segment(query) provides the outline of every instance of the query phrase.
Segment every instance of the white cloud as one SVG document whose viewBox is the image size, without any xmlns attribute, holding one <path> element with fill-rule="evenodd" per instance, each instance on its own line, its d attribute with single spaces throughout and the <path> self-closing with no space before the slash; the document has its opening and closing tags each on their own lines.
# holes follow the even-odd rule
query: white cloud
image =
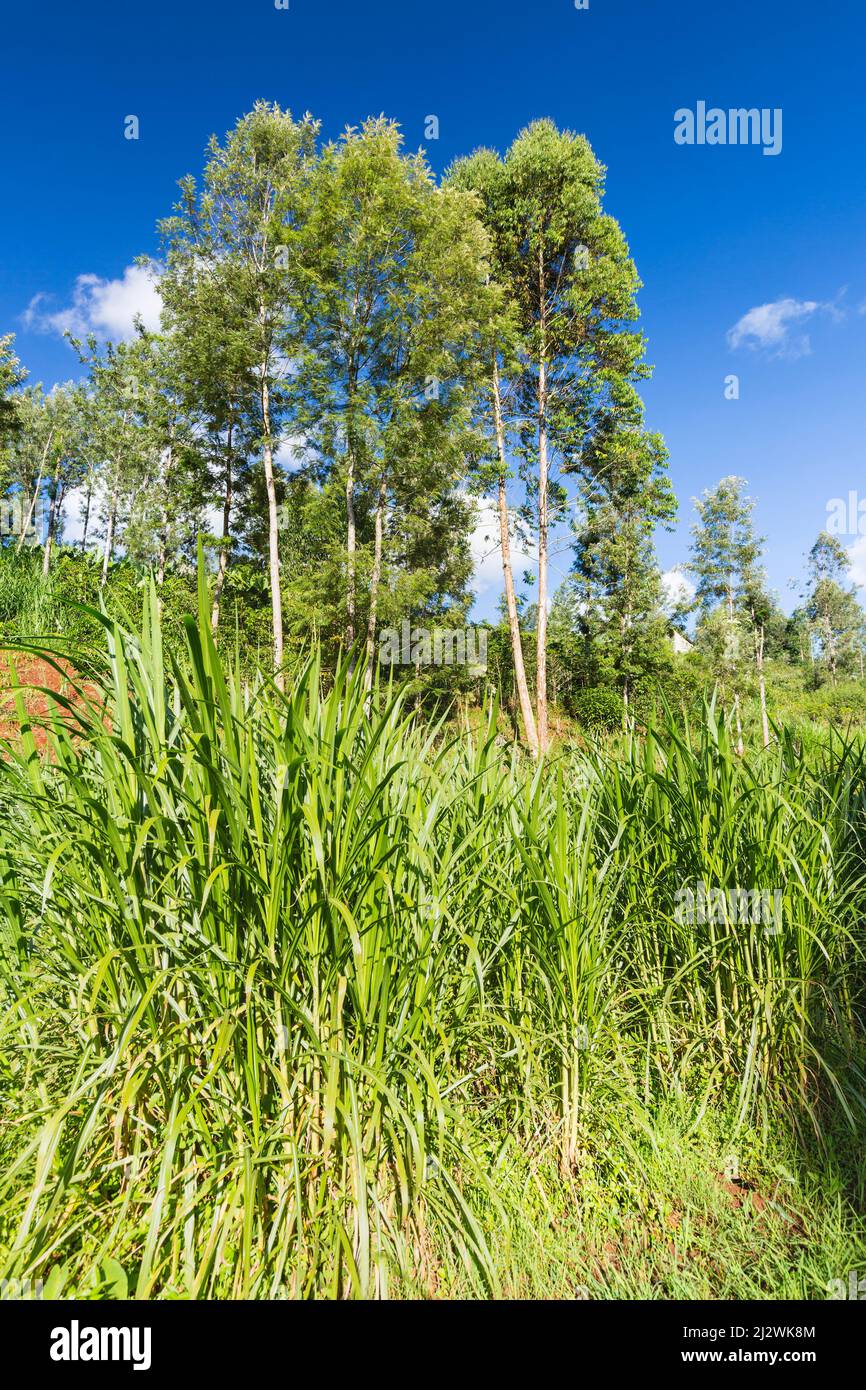
<svg viewBox="0 0 866 1390">
<path fill-rule="evenodd" d="M 794 325 L 802 323 L 818 312 L 825 312 L 838 319 L 844 315 L 834 304 L 815 301 L 801 301 L 787 297 L 749 309 L 727 333 L 728 346 L 733 350 L 745 345 L 753 350 L 770 350 L 773 356 L 797 357 L 806 355 L 812 350 L 808 334 L 793 332 Z"/>
<path fill-rule="evenodd" d="M 677 605 L 691 602 L 695 595 L 695 585 L 678 568 L 674 567 L 661 575 L 661 580 L 663 591 L 663 604 L 666 612 L 672 612 Z"/>
<path fill-rule="evenodd" d="M 42 291 L 32 298 L 22 317 L 25 326 L 37 331 L 63 334 L 68 331 L 80 337 L 92 332 L 96 337 L 127 341 L 134 336 L 134 320 L 138 315 L 147 329 L 154 331 L 159 328 L 162 303 L 157 286 L 159 271 L 155 264 L 127 266 L 119 279 L 104 279 L 92 273 L 81 274 L 76 278 L 71 305 L 57 310 L 50 310 L 51 297 Z"/>
<path fill-rule="evenodd" d="M 497 504 L 488 500 L 476 501 L 476 519 L 470 540 L 470 546 L 473 563 L 472 587 L 478 596 L 491 592 L 503 591 L 504 586 L 500 542 L 500 527 Z M 538 558 L 526 549 L 512 525 L 510 529 L 512 566 L 515 574 L 515 586 L 519 589 L 523 569 L 535 567 Z"/>
<path fill-rule="evenodd" d="M 303 462 L 303 439 L 299 436 L 287 436 L 280 441 L 278 446 L 274 453 L 274 462 L 278 470 L 290 473 L 298 471 Z"/>
</svg>

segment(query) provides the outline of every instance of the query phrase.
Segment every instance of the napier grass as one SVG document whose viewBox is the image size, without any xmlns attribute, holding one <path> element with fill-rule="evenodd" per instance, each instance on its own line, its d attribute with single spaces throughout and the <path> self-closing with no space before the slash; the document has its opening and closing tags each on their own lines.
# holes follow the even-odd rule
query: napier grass
<svg viewBox="0 0 866 1390">
<path fill-rule="evenodd" d="M 770 751 L 740 758 L 711 706 L 700 729 L 674 722 L 588 754 L 566 753 L 535 769 L 497 737 L 495 710 L 476 736 L 421 723 L 383 688 L 366 702 L 362 677 L 342 667 L 326 681 L 314 660 L 280 694 L 265 680 L 250 686 L 212 644 L 203 582 L 199 621 L 188 620 L 185 651 L 164 651 L 155 592 L 148 593 L 140 632 L 103 622 L 106 649 L 78 690 L 50 696 L 49 738 L 35 739 L 20 692 L 17 727 L 0 760 L 0 943 L 2 947 L 0 1275 L 77 1296 L 258 1298 L 406 1294 L 816 1297 L 864 1256 L 858 1159 L 864 1127 L 863 1053 L 866 755 L 862 741 L 832 734 L 804 748 L 782 730 Z M 736 895 L 761 890 L 774 898 L 772 922 L 739 919 Z M 715 889 L 713 911 L 683 914 L 684 889 Z"/>
</svg>

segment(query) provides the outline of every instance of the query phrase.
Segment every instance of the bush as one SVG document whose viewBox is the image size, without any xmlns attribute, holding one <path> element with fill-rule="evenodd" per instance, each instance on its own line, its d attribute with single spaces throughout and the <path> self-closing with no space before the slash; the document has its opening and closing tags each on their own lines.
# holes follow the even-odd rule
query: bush
<svg viewBox="0 0 866 1390">
<path fill-rule="evenodd" d="M 616 691 L 607 687 L 577 689 L 571 696 L 569 703 L 569 711 L 585 731 L 595 734 L 609 733 L 621 727 L 623 718 L 623 703 L 621 695 Z"/>
</svg>

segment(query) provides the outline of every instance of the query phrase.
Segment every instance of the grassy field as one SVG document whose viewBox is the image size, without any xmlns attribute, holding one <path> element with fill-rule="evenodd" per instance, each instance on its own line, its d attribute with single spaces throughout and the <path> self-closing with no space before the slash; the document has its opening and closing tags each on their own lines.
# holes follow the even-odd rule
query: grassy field
<svg viewBox="0 0 866 1390">
<path fill-rule="evenodd" d="M 137 633 L 104 622 L 104 651 L 79 689 L 47 695 L 49 732 L 36 738 L 23 696 L 0 766 L 0 939 L 2 947 L 0 1274 L 79 1296 L 270 1298 L 304 1296 L 827 1297 L 831 1283 L 866 1264 L 862 1154 L 866 1097 L 863 1063 L 866 745 L 861 735 L 781 736 L 769 751 L 739 758 L 712 705 L 691 732 L 676 720 L 629 739 L 561 753 L 536 770 L 500 738 L 495 708 L 474 734 L 423 723 L 382 689 L 366 707 L 362 682 L 343 668 L 326 680 L 313 660 L 280 697 L 267 682 L 246 683 L 208 637 L 207 599 L 168 658 L 152 589 Z"/>
</svg>

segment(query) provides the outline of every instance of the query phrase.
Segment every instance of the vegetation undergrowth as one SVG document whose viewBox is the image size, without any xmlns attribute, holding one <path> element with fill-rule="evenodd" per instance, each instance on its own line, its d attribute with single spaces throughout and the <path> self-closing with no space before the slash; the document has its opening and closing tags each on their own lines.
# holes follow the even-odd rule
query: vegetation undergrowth
<svg viewBox="0 0 866 1390">
<path fill-rule="evenodd" d="M 52 695 L 47 746 L 37 743 L 22 693 L 17 693 L 20 736 L 5 743 L 0 768 L 0 913 L 2 952 L 0 1274 L 92 1296 L 264 1298 L 427 1295 L 820 1296 L 866 1253 L 857 1157 L 864 1129 L 863 942 L 866 744 L 855 734 L 802 743 L 783 730 L 769 751 L 740 759 L 726 723 L 710 704 L 697 731 L 668 720 L 610 751 L 602 744 L 533 766 L 498 737 L 495 707 L 480 732 L 452 736 L 446 723 L 422 724 L 400 698 L 342 663 L 326 681 L 314 656 L 280 692 L 266 679 L 249 680 L 215 649 L 203 569 L 197 618 L 185 621 L 185 650 L 163 641 L 156 587 L 148 586 L 140 632 L 95 612 L 106 655 L 77 690 Z M 742 918 L 742 893 L 772 903 L 772 913 Z"/>
</svg>

